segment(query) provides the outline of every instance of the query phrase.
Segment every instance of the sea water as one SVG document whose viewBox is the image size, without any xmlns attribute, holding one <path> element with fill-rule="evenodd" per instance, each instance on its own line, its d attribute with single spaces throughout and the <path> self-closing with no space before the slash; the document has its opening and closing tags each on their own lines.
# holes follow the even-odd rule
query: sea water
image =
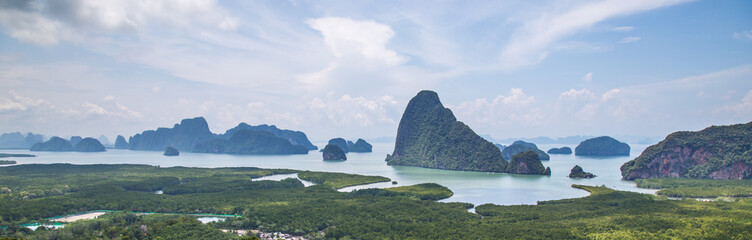
<svg viewBox="0 0 752 240">
<path fill-rule="evenodd" d="M 527 175 L 444 170 L 398 166 L 388 166 L 384 160 L 387 154 L 392 152 L 394 145 L 389 143 L 374 143 L 372 153 L 347 153 L 347 161 L 323 161 L 321 152 L 311 151 L 305 155 L 271 156 L 216 154 L 181 152 L 179 156 L 168 157 L 157 151 L 140 151 L 109 149 L 105 152 L 97 153 L 63 152 L 31 152 L 38 157 L 28 158 L 10 158 L 19 164 L 42 163 L 106 164 L 145 164 L 166 167 L 178 166 L 215 168 L 220 167 L 249 167 L 272 168 L 351 173 L 356 174 L 386 176 L 399 184 L 388 182 L 340 189 L 346 191 L 367 187 L 385 187 L 402 186 L 432 182 L 447 186 L 455 194 L 442 202 L 468 202 L 476 205 L 491 203 L 504 205 L 535 204 L 539 201 L 584 197 L 588 195 L 587 191 L 571 188 L 572 184 L 599 186 L 603 185 L 614 189 L 647 193 L 654 193 L 654 190 L 636 188 L 634 182 L 622 180 L 619 168 L 622 164 L 638 156 L 648 146 L 631 144 L 631 154 L 627 157 L 583 157 L 571 155 L 551 155 L 551 160 L 543 161 L 543 165 L 551 168 L 551 176 Z M 586 171 L 598 176 L 592 179 L 571 179 L 567 176 L 574 165 L 579 165 Z M 550 148 L 567 146 L 574 149 L 574 145 L 539 145 L 540 149 L 546 151 Z M 31 153 L 26 150 L 0 150 L 9 153 Z"/>
</svg>

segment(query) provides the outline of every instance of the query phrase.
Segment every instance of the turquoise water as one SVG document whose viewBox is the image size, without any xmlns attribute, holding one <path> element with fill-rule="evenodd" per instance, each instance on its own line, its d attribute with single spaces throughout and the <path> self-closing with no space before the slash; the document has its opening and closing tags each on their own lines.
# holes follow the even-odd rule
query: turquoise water
<svg viewBox="0 0 752 240">
<path fill-rule="evenodd" d="M 109 149 L 104 153 L 52 152 L 32 152 L 38 157 L 32 158 L 8 158 L 21 164 L 38 163 L 109 164 L 141 164 L 158 165 L 162 167 L 180 166 L 197 167 L 243 167 L 282 168 L 317 171 L 340 172 L 389 177 L 399 184 L 383 183 L 373 184 L 364 187 L 386 187 L 410 185 L 429 182 L 433 182 L 449 187 L 454 193 L 453 197 L 441 201 L 450 202 L 467 202 L 475 204 L 491 203 L 505 205 L 534 204 L 538 201 L 582 197 L 588 195 L 585 191 L 571 188 L 571 184 L 601 185 L 620 190 L 654 193 L 654 190 L 636 188 L 633 182 L 621 180 L 619 168 L 623 163 L 636 157 L 645 149 L 647 145 L 632 145 L 631 157 L 592 158 L 569 155 L 551 155 L 551 160 L 542 162 L 546 166 L 551 167 L 552 176 L 515 175 L 509 174 L 455 171 L 395 166 L 386 166 L 385 155 L 393 150 L 393 144 L 375 143 L 372 153 L 347 153 L 348 161 L 323 161 L 320 151 L 311 151 L 308 155 L 264 156 L 191 153 L 182 152 L 176 157 L 167 157 L 156 151 L 136 151 Z M 570 179 L 566 176 L 575 164 L 582 166 L 584 170 L 596 174 L 596 179 Z M 539 145 L 545 151 L 552 147 L 561 147 L 566 145 Z M 1 150 L 10 153 L 30 153 L 24 150 Z M 365 186 L 341 189 L 347 191 Z M 573 144 L 568 146 L 574 149 Z"/>
</svg>

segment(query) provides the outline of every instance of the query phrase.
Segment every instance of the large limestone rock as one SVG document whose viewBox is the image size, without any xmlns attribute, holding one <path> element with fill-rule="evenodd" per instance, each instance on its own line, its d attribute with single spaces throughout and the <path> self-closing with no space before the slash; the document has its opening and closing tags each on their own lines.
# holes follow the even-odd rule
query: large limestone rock
<svg viewBox="0 0 752 240">
<path fill-rule="evenodd" d="M 550 168 L 545 168 L 541 162 L 538 154 L 532 151 L 526 151 L 513 155 L 508 165 L 507 172 L 514 174 L 525 174 L 546 175 L 550 175 Z"/>
<path fill-rule="evenodd" d="M 494 172 L 505 172 L 508 163 L 502 158 L 500 150 L 490 142 L 479 136 L 465 124 L 457 120 L 451 111 L 442 105 L 437 94 L 432 91 L 421 91 L 409 102 L 401 119 L 398 129 L 394 152 L 386 158 L 387 164 L 454 170 L 483 171 Z"/>
<path fill-rule="evenodd" d="M 365 140 L 358 138 L 354 144 L 350 141 L 348 141 L 348 147 L 350 152 L 372 152 L 372 145 L 367 142 Z"/>
<path fill-rule="evenodd" d="M 606 136 L 602 136 L 600 137 L 588 139 L 580 143 L 575 149 L 575 155 L 578 156 L 629 156 L 630 150 L 630 146 L 613 138 Z"/>
<path fill-rule="evenodd" d="M 347 160 L 347 158 L 345 152 L 338 145 L 332 144 L 327 144 L 324 148 L 322 152 L 323 158 L 325 160 Z"/>
<path fill-rule="evenodd" d="M 662 141 L 657 144 L 650 146 L 637 157 L 621 166 L 621 173 L 624 179 L 631 180 L 642 178 L 676 177 L 722 179 L 746 179 L 752 177 L 752 121 L 751 123 L 722 126 L 712 126 L 698 132 L 683 131 L 670 134 Z"/>
</svg>

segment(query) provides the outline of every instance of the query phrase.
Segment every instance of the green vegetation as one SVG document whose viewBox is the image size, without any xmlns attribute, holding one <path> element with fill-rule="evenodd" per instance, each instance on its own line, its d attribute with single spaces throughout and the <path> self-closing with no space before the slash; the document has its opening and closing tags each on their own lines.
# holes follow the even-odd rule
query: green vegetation
<svg viewBox="0 0 752 240">
<path fill-rule="evenodd" d="M 36 155 L 28 154 L 16 154 L 0 153 L 0 158 L 17 157 L 36 157 Z"/>
<path fill-rule="evenodd" d="M 704 198 L 727 197 L 752 197 L 752 180 L 724 180 L 702 179 L 665 178 L 655 178 L 653 179 L 638 179 L 635 181 L 638 187 L 656 189 L 661 189 L 656 194 L 674 197 Z"/>
<path fill-rule="evenodd" d="M 11 160 L 0 160 L 0 165 L 6 165 L 15 164 L 18 162 Z"/>
<path fill-rule="evenodd" d="M 450 193 L 446 188 L 433 184 L 383 189 L 368 189 L 344 193 L 322 184 L 302 188 L 294 179 L 279 181 L 250 181 L 251 177 L 296 171 L 252 168 L 165 168 L 137 165 L 78 165 L 55 164 L 0 167 L 0 186 L 13 190 L 0 192 L 0 226 L 8 226 L 0 231 L 0 238 L 7 237 L 38 239 L 182 239 L 230 239 L 238 237 L 221 233 L 216 229 L 255 229 L 266 232 L 283 232 L 313 239 L 625 239 L 752 239 L 752 201 L 746 199 L 730 202 L 671 201 L 658 199 L 651 195 L 611 190 L 604 187 L 573 186 L 592 192 L 589 197 L 540 202 L 536 205 L 502 206 L 487 204 L 476 207 L 477 215 L 466 211 L 472 204 L 426 201 L 434 196 Z M 19 223 L 39 222 L 48 217 L 89 211 L 96 209 L 151 212 L 237 214 L 242 216 L 217 223 L 203 225 L 188 217 L 161 215 L 140 216 L 124 213 L 105 214 L 99 219 L 71 223 L 62 229 L 30 231 L 17 227 Z M 63 193 L 23 199 L 17 196 L 19 191 L 59 190 Z M 166 190 L 173 186 L 181 186 L 186 192 L 158 195 L 149 191 L 161 187 Z M 308 173 L 323 179 L 351 179 L 356 177 L 348 175 Z M 255 183 L 265 183 L 266 187 L 250 187 Z"/>
<path fill-rule="evenodd" d="M 597 176 L 589 172 L 585 172 L 579 165 L 575 165 L 571 170 L 569 175 L 567 176 L 570 178 L 593 178 Z"/>
<path fill-rule="evenodd" d="M 425 200 L 438 200 L 448 198 L 452 196 L 453 192 L 446 187 L 438 184 L 432 183 L 424 183 L 410 186 L 406 186 L 387 188 L 383 190 L 392 192 L 405 194 L 409 196 L 414 196 L 420 199 Z"/>
<path fill-rule="evenodd" d="M 623 177 L 628 180 L 643 178 L 674 177 L 724 179 L 744 179 L 752 177 L 752 127 L 752 122 L 748 123 L 724 126 L 712 126 L 698 132 L 681 131 L 670 134 L 663 141 L 649 147 L 638 157 L 622 165 L 621 169 Z"/>
<path fill-rule="evenodd" d="M 456 119 L 451 110 L 443 106 L 435 92 L 425 90 L 420 92 L 409 102 L 400 122 L 393 154 L 387 156 L 386 160 L 388 165 L 400 165 L 442 169 L 493 172 L 505 172 L 508 163 L 502 158 L 500 150 L 496 146 L 480 137 L 466 125 Z"/>
<path fill-rule="evenodd" d="M 626 144 L 608 136 L 602 136 L 582 141 L 575 149 L 575 155 L 578 156 L 629 156 L 630 152 L 630 146 Z"/>
<path fill-rule="evenodd" d="M 18 227 L 9 228 L 4 234 L 8 237 L 43 239 L 241 239 L 235 234 L 225 233 L 210 224 L 203 224 L 194 218 L 185 216 L 155 214 L 151 215 L 139 215 L 121 212 L 114 212 L 103 215 L 98 218 L 90 220 L 82 220 L 68 224 L 63 228 L 52 230 L 44 230 L 30 231 L 26 228 Z"/>
<path fill-rule="evenodd" d="M 343 173 L 321 172 L 302 171 L 298 173 L 298 178 L 319 184 L 322 184 L 330 186 L 336 189 L 352 186 L 374 183 L 381 182 L 387 182 L 392 180 L 386 177 L 376 176 L 369 176 Z"/>
<path fill-rule="evenodd" d="M 573 187 L 589 191 L 592 195 L 582 198 L 539 202 L 537 206 L 500 206 L 487 204 L 476 206 L 476 212 L 484 216 L 485 224 L 477 227 L 489 231 L 494 231 L 505 238 L 542 239 L 695 239 L 747 239 L 752 237 L 752 214 L 749 210 L 752 205 L 750 201 L 728 203 L 712 202 L 655 200 L 651 195 L 611 190 L 604 187 L 573 185 Z M 494 230 L 493 225 L 497 226 Z"/>
</svg>

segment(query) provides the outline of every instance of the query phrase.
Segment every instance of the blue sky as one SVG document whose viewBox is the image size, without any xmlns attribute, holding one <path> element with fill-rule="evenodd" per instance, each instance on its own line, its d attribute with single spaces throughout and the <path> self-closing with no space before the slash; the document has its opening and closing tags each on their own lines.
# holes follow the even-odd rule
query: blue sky
<svg viewBox="0 0 752 240">
<path fill-rule="evenodd" d="M 437 91 L 444 104 L 477 132 L 498 138 L 583 135 L 631 135 L 661 137 L 678 130 L 698 130 L 711 125 L 751 122 L 752 118 L 752 2 L 748 1 L 615 0 L 595 1 L 208 1 L 85 0 L 41 1 L 7 1 L 0 3 L 0 132 L 31 131 L 48 135 L 129 136 L 147 129 L 172 125 L 187 117 L 206 116 L 212 132 L 223 132 L 241 122 L 252 124 L 270 124 L 306 132 L 311 139 L 393 137 L 408 100 L 423 88 Z"/>
</svg>

